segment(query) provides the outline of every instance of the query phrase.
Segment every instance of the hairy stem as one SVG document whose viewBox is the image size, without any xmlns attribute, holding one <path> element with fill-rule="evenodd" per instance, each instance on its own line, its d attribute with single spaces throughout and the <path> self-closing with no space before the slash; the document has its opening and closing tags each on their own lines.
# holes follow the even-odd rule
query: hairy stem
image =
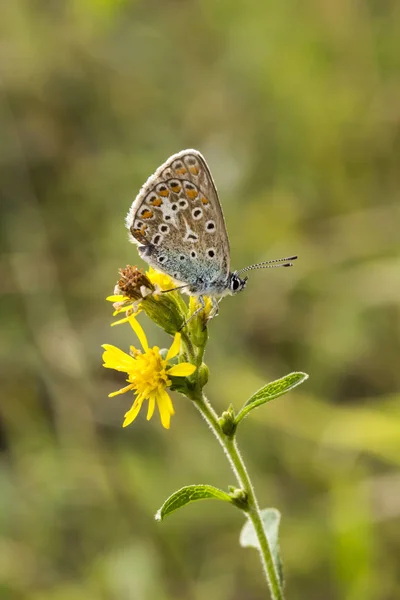
<svg viewBox="0 0 400 600">
<path fill-rule="evenodd" d="M 259 542 L 259 549 L 261 560 L 271 595 L 273 600 L 284 600 L 283 592 L 278 575 L 276 567 L 274 563 L 271 550 L 268 539 L 265 532 L 260 511 L 253 487 L 243 459 L 239 451 L 236 440 L 234 436 L 227 436 L 222 430 L 219 423 L 217 415 L 204 394 L 199 390 L 193 398 L 196 406 L 208 424 L 220 443 L 227 457 L 239 485 L 242 490 L 246 493 L 247 499 L 247 507 L 244 511 L 252 523 Z"/>
</svg>

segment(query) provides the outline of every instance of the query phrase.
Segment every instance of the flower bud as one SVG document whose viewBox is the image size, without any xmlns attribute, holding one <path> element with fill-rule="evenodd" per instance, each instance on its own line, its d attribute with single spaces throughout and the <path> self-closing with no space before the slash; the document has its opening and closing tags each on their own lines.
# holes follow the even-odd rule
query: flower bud
<svg viewBox="0 0 400 600">
<path fill-rule="evenodd" d="M 219 423 L 223 433 L 229 437 L 233 437 L 236 430 L 235 415 L 234 409 L 231 404 L 228 409 L 224 411 L 219 419 Z"/>
<path fill-rule="evenodd" d="M 116 286 L 115 293 L 119 293 L 136 303 L 136 308 L 141 308 L 149 317 L 152 320 L 169 334 L 173 335 L 179 331 L 185 323 L 186 315 L 182 309 L 182 304 L 176 296 L 178 296 L 177 292 L 165 293 L 160 289 L 158 285 L 154 285 L 147 275 L 140 269 L 135 266 L 128 266 L 124 269 L 119 270 L 121 277 Z M 121 304 L 118 308 L 122 308 Z M 133 308 L 131 304 L 129 308 Z"/>
<path fill-rule="evenodd" d="M 231 490 L 230 495 L 234 504 L 243 510 L 247 510 L 248 508 L 248 501 L 247 494 L 243 489 L 237 488 L 233 490 Z"/>
<path fill-rule="evenodd" d="M 200 388 L 201 390 L 207 384 L 209 376 L 209 370 L 206 364 L 202 363 L 198 368 L 198 380 Z"/>
</svg>

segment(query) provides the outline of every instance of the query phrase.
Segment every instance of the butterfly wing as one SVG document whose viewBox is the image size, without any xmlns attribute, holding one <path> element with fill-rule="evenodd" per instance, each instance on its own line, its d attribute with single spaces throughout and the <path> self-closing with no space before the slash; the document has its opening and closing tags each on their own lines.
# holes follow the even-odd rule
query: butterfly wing
<svg viewBox="0 0 400 600">
<path fill-rule="evenodd" d="M 126 223 L 132 241 L 139 245 L 139 253 L 144 260 L 157 269 L 168 274 L 175 279 L 193 286 L 202 281 L 209 282 L 226 280 L 229 274 L 230 264 L 229 242 L 222 210 L 215 185 L 204 157 L 197 150 L 185 150 L 170 157 L 146 182 L 133 203 L 127 216 Z"/>
</svg>

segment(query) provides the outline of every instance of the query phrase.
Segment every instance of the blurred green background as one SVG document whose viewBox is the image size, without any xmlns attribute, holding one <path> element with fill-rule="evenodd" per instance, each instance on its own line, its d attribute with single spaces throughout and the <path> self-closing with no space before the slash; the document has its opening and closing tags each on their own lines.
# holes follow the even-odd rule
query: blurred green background
<svg viewBox="0 0 400 600">
<path fill-rule="evenodd" d="M 111 311 L 104 299 L 112 290 L 121 266 L 141 263 L 124 227 L 124 216 L 142 183 L 168 155 L 190 146 L 204 153 L 218 186 L 230 236 L 233 267 L 295 253 L 300 256 L 295 268 L 252 273 L 245 293 L 222 301 L 220 316 L 211 323 L 207 360 L 212 372 L 207 392 L 219 412 L 231 402 L 238 408 L 260 385 L 296 369 L 310 373 L 310 380 L 294 392 L 251 414 L 238 434 L 262 506 L 276 506 L 282 511 L 281 542 L 288 598 L 387 600 L 400 598 L 400 364 L 400 237 L 400 5 L 398 1 L 295 0 L 157 0 L 131 2 L 120 0 L 21 0 L 0 5 L 1 341 L 0 597 L 5 599 L 60 600 L 201 600 L 258 600 L 267 596 L 256 552 L 237 546 L 243 515 L 216 502 L 190 506 L 158 525 L 152 517 L 164 499 L 177 488 L 190 483 L 209 483 L 225 488 L 234 481 L 221 450 L 194 408 L 183 397 L 174 397 L 176 412 L 169 432 L 156 419 L 147 424 L 143 415 L 127 430 L 120 427 L 131 397 L 106 398 L 109 392 L 122 386 L 123 376 L 101 368 L 101 343 L 111 342 L 125 349 L 136 340 L 126 326 L 110 329 Z M 168 338 L 142 317 L 151 344 L 168 345 Z"/>
</svg>

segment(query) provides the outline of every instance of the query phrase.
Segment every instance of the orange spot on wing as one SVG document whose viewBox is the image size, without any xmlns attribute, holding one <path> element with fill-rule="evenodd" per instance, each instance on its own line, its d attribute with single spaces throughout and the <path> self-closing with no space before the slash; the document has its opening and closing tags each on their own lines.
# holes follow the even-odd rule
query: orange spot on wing
<svg viewBox="0 0 400 600">
<path fill-rule="evenodd" d="M 159 195 L 164 197 L 168 197 L 169 195 L 169 191 L 167 190 L 160 190 L 162 191 L 158 191 Z"/>
<path fill-rule="evenodd" d="M 186 189 L 186 194 L 188 198 L 193 200 L 194 199 L 198 196 L 198 191 L 195 189 Z"/>
<path fill-rule="evenodd" d="M 142 225 L 142 227 L 136 229 L 132 227 L 131 232 L 134 238 L 138 240 L 141 243 L 146 243 L 147 241 L 145 237 L 145 230 L 149 227 L 146 225 Z"/>
<path fill-rule="evenodd" d="M 153 217 L 153 212 L 149 210 L 146 210 L 141 213 L 141 217 L 144 219 L 148 219 Z"/>
<path fill-rule="evenodd" d="M 180 168 L 176 168 L 175 171 L 177 174 L 182 175 L 186 174 L 187 172 L 186 168 L 182 167 Z"/>
<path fill-rule="evenodd" d="M 207 198 L 203 197 L 201 199 L 202 204 L 205 205 L 209 204 L 209 200 Z"/>
<path fill-rule="evenodd" d="M 154 198 L 153 200 L 149 201 L 149 204 L 156 207 L 160 207 L 163 203 L 161 199 L 162 198 Z"/>
<path fill-rule="evenodd" d="M 199 174 L 199 169 L 195 166 L 190 166 L 189 169 L 192 174 L 197 175 Z"/>
</svg>

